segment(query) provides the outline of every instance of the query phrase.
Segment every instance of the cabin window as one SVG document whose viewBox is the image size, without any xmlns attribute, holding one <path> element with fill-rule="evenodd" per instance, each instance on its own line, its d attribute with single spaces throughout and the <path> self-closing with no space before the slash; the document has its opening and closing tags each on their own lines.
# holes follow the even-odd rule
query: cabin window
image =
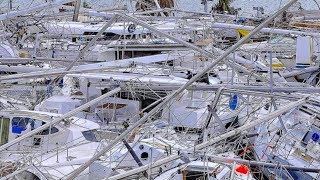
<svg viewBox="0 0 320 180">
<path fill-rule="evenodd" d="M 146 152 L 143 152 L 141 155 L 141 159 L 145 160 L 148 159 L 148 155 L 150 155 Z"/>
<path fill-rule="evenodd" d="M 44 130 L 40 133 L 38 134 L 41 135 L 46 135 L 53 134 L 59 132 L 59 129 L 55 127 L 51 127 L 51 133 L 49 128 L 48 128 Z"/>
<path fill-rule="evenodd" d="M 50 127 L 52 128 L 48 128 L 38 133 L 37 135 L 44 136 L 57 133 L 58 131 L 59 133 L 59 129 L 55 127 Z M 35 146 L 39 146 L 41 144 L 42 138 L 38 136 L 36 136 L 35 138 L 34 136 L 33 143 Z M 44 121 L 43 124 L 45 124 Z"/>
<path fill-rule="evenodd" d="M 15 126 L 13 125 L 17 126 L 26 127 L 29 123 L 29 122 L 33 124 L 35 123 L 32 123 L 32 119 L 28 118 L 20 117 L 14 117 L 12 120 L 12 125 Z"/>
<path fill-rule="evenodd" d="M 37 180 L 41 180 L 38 176 L 33 173 L 32 173 L 28 171 L 23 171 L 23 172 L 19 174 L 21 174 L 21 178 L 18 179 L 28 179 Z"/>
<path fill-rule="evenodd" d="M 35 121 L 33 119 L 24 117 L 13 117 L 12 120 L 11 125 L 12 123 L 12 133 L 19 134 L 20 134 L 27 129 L 27 127 L 30 123 L 31 130 L 35 129 Z"/>
<path fill-rule="evenodd" d="M 82 133 L 86 140 L 88 141 L 95 142 L 99 142 L 99 139 L 97 135 L 98 135 L 97 132 L 97 130 L 91 130 L 87 131 L 83 131 Z"/>
<path fill-rule="evenodd" d="M 12 123 L 11 121 L 12 127 L 12 132 L 16 134 L 20 134 L 27 129 L 28 126 L 30 126 L 31 131 L 45 124 L 45 122 L 38 120 L 30 118 L 24 117 L 15 117 L 13 118 L 12 119 Z M 49 133 L 53 134 L 58 132 L 59 130 L 55 127 L 51 127 L 51 132 L 48 128 L 37 134 L 40 135 L 48 135 Z"/>
<path fill-rule="evenodd" d="M 307 132 L 302 140 L 302 145 L 305 145 L 306 146 L 310 140 L 311 140 L 313 135 L 316 134 L 320 135 L 320 129 L 318 127 L 314 126 L 312 126 L 310 130 L 310 131 Z M 319 143 L 320 143 L 320 140 L 316 141 Z"/>
<path fill-rule="evenodd" d="M 58 110 L 59 109 L 48 109 L 50 113 L 59 113 Z"/>
<path fill-rule="evenodd" d="M 98 32 L 84 32 L 83 35 L 94 35 L 98 34 Z"/>
<path fill-rule="evenodd" d="M 103 35 L 103 39 L 106 40 L 118 40 L 121 36 L 118 34 L 117 34 L 110 32 L 104 32 Z M 96 35 L 99 33 L 97 32 L 84 32 L 83 35 L 89 35 L 91 36 Z M 90 40 L 90 38 L 87 39 Z"/>
<path fill-rule="evenodd" d="M 143 144 L 142 146 L 141 144 L 139 147 L 140 150 L 143 150 L 144 148 Z"/>
<path fill-rule="evenodd" d="M 103 32 L 104 39 L 107 40 L 118 40 L 121 36 L 117 34 L 110 32 L 105 32 L 104 34 Z"/>
</svg>

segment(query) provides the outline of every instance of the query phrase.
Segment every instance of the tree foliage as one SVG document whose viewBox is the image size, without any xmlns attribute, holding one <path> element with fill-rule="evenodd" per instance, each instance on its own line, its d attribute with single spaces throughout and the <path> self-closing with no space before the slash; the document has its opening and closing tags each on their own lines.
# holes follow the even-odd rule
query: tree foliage
<svg viewBox="0 0 320 180">
<path fill-rule="evenodd" d="M 234 8 L 230 7 L 230 5 L 233 0 L 219 0 L 217 4 L 213 7 L 213 10 L 216 11 L 220 13 L 227 12 L 232 13 L 233 9 Z"/>
</svg>

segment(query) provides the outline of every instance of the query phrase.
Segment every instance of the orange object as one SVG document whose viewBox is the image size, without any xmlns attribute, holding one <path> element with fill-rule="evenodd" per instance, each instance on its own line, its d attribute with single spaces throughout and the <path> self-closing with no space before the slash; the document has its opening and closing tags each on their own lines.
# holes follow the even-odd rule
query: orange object
<svg viewBox="0 0 320 180">
<path fill-rule="evenodd" d="M 249 170 L 248 166 L 244 165 L 238 165 L 240 166 L 236 167 L 235 171 L 236 169 L 236 172 L 243 174 L 248 174 Z"/>
</svg>

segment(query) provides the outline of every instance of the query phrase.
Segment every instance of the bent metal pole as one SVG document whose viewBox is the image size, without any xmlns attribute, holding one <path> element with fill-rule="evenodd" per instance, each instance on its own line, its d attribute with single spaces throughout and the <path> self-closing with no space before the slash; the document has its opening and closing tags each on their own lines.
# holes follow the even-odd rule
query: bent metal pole
<svg viewBox="0 0 320 180">
<path fill-rule="evenodd" d="M 134 17 L 130 16 L 126 14 L 116 14 L 126 20 L 130 21 L 139 25 L 150 30 L 151 31 L 161 36 L 163 36 L 173 41 L 181 44 L 198 52 L 203 55 L 208 57 L 212 59 L 216 58 L 215 57 L 212 53 L 201 48 L 191 43 L 184 41 L 184 40 L 171 35 L 168 33 L 162 31 Z M 238 69 L 240 68 L 242 72 L 249 74 L 251 73 L 251 72 L 247 70 L 247 69 L 236 63 L 230 63 L 229 61 L 225 61 L 226 65 L 227 65 L 233 68 Z M 224 53 L 221 51 L 214 51 L 220 55 Z M 223 59 L 227 58 L 231 59 L 230 58 L 229 54 Z M 238 59 L 239 58 L 236 58 L 236 62 Z M 248 39 L 250 38 L 245 38 Z"/>
<path fill-rule="evenodd" d="M 177 90 L 167 97 L 163 102 L 158 105 L 134 124 L 132 125 L 125 131 L 116 138 L 100 151 L 96 153 L 93 157 L 71 173 L 69 175 L 66 179 L 73 179 L 79 175 L 83 171 L 87 168 L 95 161 L 105 154 L 107 152 L 136 128 L 145 122 L 153 115 L 166 105 L 167 103 L 178 95 L 209 71 L 219 63 L 227 57 L 234 51 L 257 33 L 265 26 L 269 23 L 275 18 L 286 10 L 298 0 L 292 0 L 283 7 L 275 13 L 268 18 L 246 36 L 244 37 L 226 51 L 218 58 L 211 64 L 202 71 L 189 80 L 186 84 L 182 86 Z M 124 15 L 119 15 L 122 17 L 126 17 L 127 20 L 132 20 L 137 21 L 137 19 L 133 17 L 127 18 L 130 16 Z M 147 23 L 141 22 L 138 19 L 139 25 Z M 160 31 L 153 27 L 152 28 L 153 31 Z M 167 36 L 167 34 L 159 32 Z"/>
</svg>

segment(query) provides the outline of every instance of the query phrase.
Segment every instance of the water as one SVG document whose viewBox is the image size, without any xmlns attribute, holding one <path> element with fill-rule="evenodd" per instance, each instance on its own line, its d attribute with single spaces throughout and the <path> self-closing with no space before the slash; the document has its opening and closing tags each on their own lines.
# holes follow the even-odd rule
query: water
<svg viewBox="0 0 320 180">
<path fill-rule="evenodd" d="M 282 6 L 290 0 L 235 0 L 231 5 L 236 8 L 241 8 L 240 15 L 250 15 L 254 14 L 253 7 L 258 6 L 262 6 L 265 10 L 265 14 L 269 14 L 280 8 Z M 189 10 L 191 11 L 202 12 L 204 11 L 204 7 L 201 3 L 201 0 L 176 0 L 176 5 L 178 9 Z M 85 0 L 95 8 L 102 8 L 103 6 L 109 8 L 117 4 L 125 4 L 129 5 L 133 0 Z M 13 0 L 14 7 L 18 7 L 18 9 L 22 9 L 26 7 L 30 7 L 36 4 L 42 3 L 46 0 Z M 302 8 L 311 10 L 318 9 L 316 2 L 320 5 L 320 0 L 299 0 L 298 2 L 301 4 Z M 3 8 L 8 6 L 8 0 L 0 0 L 0 7 Z M 209 2 L 209 7 L 216 3 L 219 0 L 214 0 Z"/>
<path fill-rule="evenodd" d="M 253 11 L 253 7 L 262 6 L 265 10 L 265 14 L 269 14 L 273 12 L 281 7 L 286 3 L 290 1 L 288 0 L 234 0 L 234 1 L 231 5 L 236 8 L 241 8 L 240 14 L 244 15 L 248 14 L 252 14 L 256 12 Z M 204 8 L 202 4 L 201 5 L 201 0 L 176 0 L 177 8 L 180 9 L 188 10 L 192 11 L 203 12 Z M 310 10 L 318 9 L 318 7 L 316 3 L 320 4 L 320 0 L 302 0 L 298 1 L 301 5 L 302 8 Z M 114 3 L 128 2 L 132 0 L 113 0 L 115 1 L 109 0 L 86 0 L 91 3 L 89 4 L 96 5 L 111 5 Z M 218 0 L 214 0 L 211 2 L 209 2 L 209 7 L 218 2 Z"/>
</svg>

